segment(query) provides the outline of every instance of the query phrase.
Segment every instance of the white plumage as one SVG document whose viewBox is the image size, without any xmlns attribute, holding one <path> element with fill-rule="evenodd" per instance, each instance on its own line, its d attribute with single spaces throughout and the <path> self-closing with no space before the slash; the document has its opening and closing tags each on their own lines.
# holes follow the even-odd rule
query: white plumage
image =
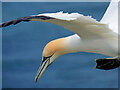
<svg viewBox="0 0 120 90">
<path fill-rule="evenodd" d="M 37 19 L 37 20 L 45 22 L 48 22 L 56 24 L 65 28 L 72 31 L 72 32 L 76 33 L 76 34 L 67 38 L 67 40 L 71 48 L 71 51 L 80 51 L 89 52 L 98 53 L 110 56 L 118 56 L 118 0 L 112 0 L 111 3 L 108 8 L 104 16 L 100 22 L 97 21 L 90 16 L 85 16 L 81 14 L 76 13 L 72 13 L 70 14 L 61 12 L 55 13 L 50 13 L 40 14 L 37 16 L 43 16 L 41 15 L 52 17 L 56 19 L 47 20 L 45 20 Z M 34 19 L 33 20 L 34 22 Z"/>
<path fill-rule="evenodd" d="M 118 40 L 119 42 L 118 33 L 118 3 L 120 0 L 112 0 L 106 12 L 100 22 L 97 21 L 90 16 L 85 16 L 81 14 L 76 13 L 72 13 L 70 14 L 61 12 L 55 13 L 47 13 L 36 15 L 20 18 L 1 24 L 0 27 L 5 27 L 9 25 L 14 24 L 14 25 L 22 21 L 40 21 L 52 23 L 63 27 L 75 33 L 74 35 L 59 39 L 52 41 L 46 45 L 46 46 L 43 51 L 42 59 L 42 63 L 37 75 L 35 79 L 36 83 L 40 77 L 48 66 L 57 58 L 61 55 L 68 53 L 77 52 L 81 52 L 79 51 L 86 52 L 98 53 L 110 56 L 120 56 L 120 51 L 118 51 Z M 107 62 L 102 61 L 102 63 L 98 63 L 100 67 L 97 68 L 106 69 L 112 69 L 118 67 L 116 64 L 114 65 L 115 62 L 114 61 Z M 104 67 L 105 65 L 109 65 L 111 68 Z M 103 66 L 100 66 L 100 64 L 103 64 Z M 119 62 L 118 60 L 117 64 Z M 112 64 L 108 64 L 111 63 L 112 62 Z M 113 66 L 115 67 L 112 67 Z"/>
</svg>

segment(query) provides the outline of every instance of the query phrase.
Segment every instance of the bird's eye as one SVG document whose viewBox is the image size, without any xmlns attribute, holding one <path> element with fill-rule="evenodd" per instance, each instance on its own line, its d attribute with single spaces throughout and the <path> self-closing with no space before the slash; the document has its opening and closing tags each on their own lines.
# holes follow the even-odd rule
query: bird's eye
<svg viewBox="0 0 120 90">
<path fill-rule="evenodd" d="M 52 56 L 44 57 L 43 58 L 42 63 L 49 58 L 53 56 L 51 55 Z"/>
</svg>

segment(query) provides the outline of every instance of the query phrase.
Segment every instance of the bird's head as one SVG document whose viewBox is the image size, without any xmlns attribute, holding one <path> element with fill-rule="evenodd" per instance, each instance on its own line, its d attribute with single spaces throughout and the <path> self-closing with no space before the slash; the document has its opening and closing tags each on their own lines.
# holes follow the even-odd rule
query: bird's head
<svg viewBox="0 0 120 90">
<path fill-rule="evenodd" d="M 62 55 L 66 53 L 68 53 L 67 46 L 66 45 L 65 38 L 61 38 L 61 39 L 54 40 L 48 43 L 45 47 L 43 51 L 42 58 L 42 62 L 37 74 L 35 78 L 35 82 L 39 81 L 38 80 L 41 76 L 45 70 L 52 62 L 56 60 L 56 58 L 57 58 Z"/>
</svg>

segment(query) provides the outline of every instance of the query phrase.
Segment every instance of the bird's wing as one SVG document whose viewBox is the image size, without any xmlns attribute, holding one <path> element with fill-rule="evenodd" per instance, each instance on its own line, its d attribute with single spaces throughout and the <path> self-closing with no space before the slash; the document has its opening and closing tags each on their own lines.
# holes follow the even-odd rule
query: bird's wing
<svg viewBox="0 0 120 90">
<path fill-rule="evenodd" d="M 49 22 L 55 24 L 56 24 L 65 28 L 75 33 L 81 37 L 82 38 L 89 38 L 93 37 L 93 38 L 97 37 L 95 38 L 105 36 L 107 35 L 102 35 L 106 33 L 111 33 L 112 31 L 112 30 L 108 28 L 108 25 L 101 23 L 97 21 L 91 17 L 89 16 L 85 16 L 81 14 L 75 13 L 68 14 L 68 13 L 59 12 L 57 13 L 48 13 L 36 15 L 29 16 L 20 18 L 6 22 L 0 25 L 0 27 L 5 27 L 12 24 L 15 25 L 18 23 L 22 22 L 23 21 L 27 22 L 30 21 L 38 21 Z"/>
<path fill-rule="evenodd" d="M 118 14 L 119 10 L 118 7 L 118 3 L 120 0 L 111 0 L 111 2 L 104 15 L 100 22 L 106 24 L 110 25 L 109 26 L 109 29 L 110 27 L 112 31 L 120 34 L 118 31 Z"/>
</svg>

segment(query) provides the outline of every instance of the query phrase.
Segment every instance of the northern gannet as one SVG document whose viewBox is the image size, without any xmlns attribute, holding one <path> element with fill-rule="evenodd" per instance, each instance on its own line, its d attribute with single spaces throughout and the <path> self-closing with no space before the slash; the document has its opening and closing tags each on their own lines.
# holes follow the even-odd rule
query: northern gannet
<svg viewBox="0 0 120 90">
<path fill-rule="evenodd" d="M 98 53 L 103 54 L 108 56 L 112 56 L 113 58 L 100 59 L 96 60 L 97 64 L 96 68 L 107 70 L 116 68 L 120 66 L 120 61 L 118 56 L 120 56 L 118 45 L 119 38 L 118 37 L 119 33 L 118 32 L 118 1 L 120 1 L 120 0 L 112 0 L 106 12 L 100 22 L 96 21 L 96 20 L 89 16 L 85 16 L 81 14 L 76 13 L 72 13 L 70 14 L 61 12 L 55 13 L 46 13 L 37 15 L 33 15 L 20 18 L 16 19 L 0 24 L 0 28 L 8 26 L 12 24 L 16 25 L 16 24 L 21 22 L 23 21 L 27 22 L 32 21 L 40 21 L 52 23 L 63 27 L 75 33 L 74 35 L 63 38 L 57 39 L 50 42 L 46 45 L 43 51 L 42 58 L 42 62 L 37 74 L 35 78 L 35 82 L 37 82 L 47 67 L 60 56 L 64 54 L 75 52 L 81 52 L 79 51 L 86 52 Z"/>
</svg>

